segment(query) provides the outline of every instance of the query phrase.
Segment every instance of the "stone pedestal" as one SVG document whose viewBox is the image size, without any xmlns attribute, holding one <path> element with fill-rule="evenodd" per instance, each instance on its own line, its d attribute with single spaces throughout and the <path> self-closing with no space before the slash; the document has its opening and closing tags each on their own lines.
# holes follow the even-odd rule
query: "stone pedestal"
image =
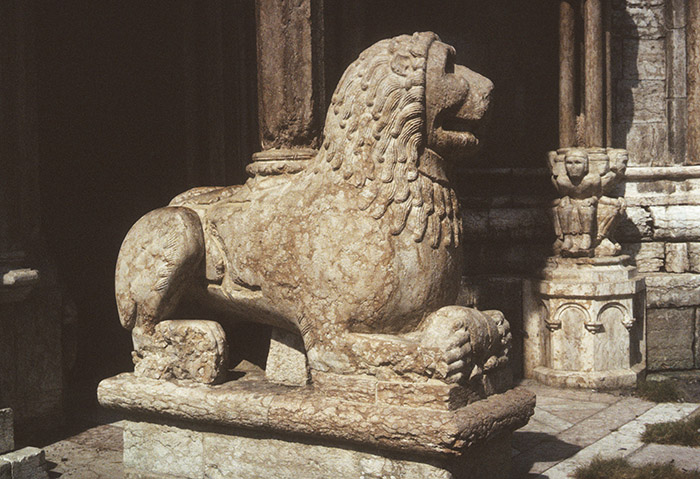
<svg viewBox="0 0 700 479">
<path fill-rule="evenodd" d="M 253 478 L 345 478 L 374 477 L 464 479 L 509 478 L 512 431 L 527 423 L 534 409 L 534 395 L 520 387 L 466 405 L 445 391 L 446 402 L 439 404 L 420 403 L 420 394 L 401 394 L 391 383 L 365 378 L 345 378 L 345 388 L 334 388 L 335 378 L 328 377 L 314 385 L 292 387 L 269 383 L 260 372 L 248 372 L 241 378 L 214 386 L 182 381 L 163 381 L 136 377 L 128 372 L 101 382 L 98 391 L 99 402 L 104 406 L 122 411 L 127 417 L 124 436 L 124 465 L 128 478 L 216 478 L 220 477 Z M 431 388 L 455 389 L 457 387 L 426 383 L 416 386 L 434 401 L 437 395 L 425 393 Z M 415 403 L 403 401 L 406 397 L 415 399 Z"/>
<path fill-rule="evenodd" d="M 571 387 L 610 388 L 634 386 L 646 366 L 645 325 L 645 293 L 644 282 L 638 275 L 628 256 L 592 258 L 569 258 L 553 257 L 549 259 L 540 279 L 525 282 L 524 301 L 525 338 L 524 343 L 524 375 L 550 385 Z"/>
</svg>

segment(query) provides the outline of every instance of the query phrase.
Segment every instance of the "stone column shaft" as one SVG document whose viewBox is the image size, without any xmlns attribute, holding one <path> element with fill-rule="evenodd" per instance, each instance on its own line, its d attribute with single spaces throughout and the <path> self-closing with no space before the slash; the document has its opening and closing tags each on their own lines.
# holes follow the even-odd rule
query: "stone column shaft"
<svg viewBox="0 0 700 479">
<path fill-rule="evenodd" d="M 606 1 L 604 5 L 603 12 L 604 44 L 604 59 L 605 71 L 604 75 L 605 101 L 604 124 L 605 132 L 604 134 L 605 142 L 602 146 L 612 147 L 613 129 L 613 93 L 612 70 L 612 22 L 611 1 Z"/>
<path fill-rule="evenodd" d="M 323 61 L 323 0 L 296 0 L 290 1 L 258 0 L 256 5 L 258 73 L 259 131 L 263 150 L 276 149 L 306 149 L 318 147 L 323 122 L 324 88 Z"/>
<path fill-rule="evenodd" d="M 585 122 L 584 142 L 587 147 L 600 147 L 604 145 L 604 130 L 605 126 L 604 109 L 604 76 L 605 66 L 604 43 L 602 13 L 602 0 L 585 0 L 584 7 L 584 62 L 585 96 L 584 110 Z"/>
<path fill-rule="evenodd" d="M 700 2 L 693 0 L 687 2 L 688 7 L 687 29 L 686 33 L 687 37 L 687 101 L 688 115 L 687 142 L 687 162 L 690 164 L 700 164 Z"/>
<path fill-rule="evenodd" d="M 576 138 L 575 85 L 575 12 L 571 0 L 562 0 L 560 4 L 559 43 L 559 147 L 566 147 L 575 146 Z"/>
</svg>

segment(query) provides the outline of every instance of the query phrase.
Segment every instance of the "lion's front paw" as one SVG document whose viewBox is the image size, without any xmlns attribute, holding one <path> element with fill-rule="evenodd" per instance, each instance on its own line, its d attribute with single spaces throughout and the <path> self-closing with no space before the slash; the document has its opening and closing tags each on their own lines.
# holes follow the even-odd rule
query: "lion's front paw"
<svg viewBox="0 0 700 479">
<path fill-rule="evenodd" d="M 462 307 L 456 306 L 447 306 L 431 314 L 426 318 L 420 341 L 423 347 L 440 350 L 441 356 L 437 366 L 436 376 L 448 382 L 455 383 L 461 382 L 465 375 L 471 368 L 471 358 L 472 348 L 470 335 L 467 326 L 467 317 L 464 313 Z"/>
</svg>

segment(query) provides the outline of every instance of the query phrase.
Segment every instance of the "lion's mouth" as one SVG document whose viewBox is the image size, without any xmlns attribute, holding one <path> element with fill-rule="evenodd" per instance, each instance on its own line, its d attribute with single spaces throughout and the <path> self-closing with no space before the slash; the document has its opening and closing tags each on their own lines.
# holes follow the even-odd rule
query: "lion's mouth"
<svg viewBox="0 0 700 479">
<path fill-rule="evenodd" d="M 479 138 L 480 120 L 475 120 L 463 119 L 456 117 L 444 118 L 444 120 L 436 129 L 436 138 L 438 143 L 442 146 L 452 150 L 455 153 L 464 152 L 464 150 L 469 150 L 479 145 Z"/>
<path fill-rule="evenodd" d="M 462 133 L 470 133 L 475 134 L 479 127 L 480 120 L 474 120 L 464 119 L 456 117 L 451 117 L 444 120 L 441 128 L 444 130 Z"/>
</svg>

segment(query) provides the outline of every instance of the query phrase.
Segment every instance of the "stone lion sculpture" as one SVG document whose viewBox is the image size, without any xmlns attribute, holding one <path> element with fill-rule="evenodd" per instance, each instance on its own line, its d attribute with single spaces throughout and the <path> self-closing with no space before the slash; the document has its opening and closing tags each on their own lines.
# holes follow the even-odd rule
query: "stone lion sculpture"
<svg viewBox="0 0 700 479">
<path fill-rule="evenodd" d="M 364 51 L 342 76 L 328 110 L 321 149 L 300 173 L 253 177 L 243 185 L 218 188 L 197 188 L 177 196 L 168 206 L 146 214 L 130 230 L 123 243 L 116 267 L 116 296 L 121 324 L 132 332 L 137 376 L 174 377 L 210 382 L 220 380 L 225 358 L 225 341 L 219 323 L 206 319 L 238 319 L 263 323 L 300 334 L 312 377 L 317 372 L 367 375 L 403 381 L 437 380 L 462 384 L 507 361 L 510 338 L 508 323 L 498 311 L 482 312 L 455 304 L 462 273 L 460 206 L 448 179 L 452 162 L 469 156 L 478 145 L 477 129 L 488 109 L 492 82 L 455 62 L 455 50 L 430 32 L 382 40 Z M 207 349 L 193 365 L 177 364 L 175 350 Z M 177 320 L 191 316 L 193 310 L 201 320 Z"/>
</svg>

